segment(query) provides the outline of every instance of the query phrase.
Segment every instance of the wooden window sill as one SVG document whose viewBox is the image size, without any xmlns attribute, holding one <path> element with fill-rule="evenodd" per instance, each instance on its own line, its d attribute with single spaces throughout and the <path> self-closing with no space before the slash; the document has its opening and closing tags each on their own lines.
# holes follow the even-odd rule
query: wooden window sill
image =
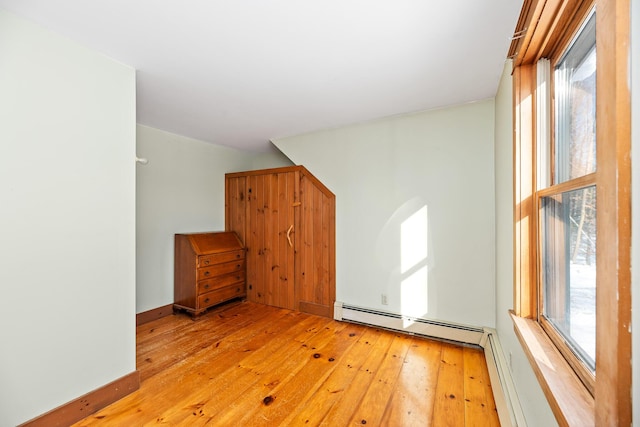
<svg viewBox="0 0 640 427">
<path fill-rule="evenodd" d="M 595 412 L 594 399 L 567 362 L 553 344 L 539 324 L 534 320 L 516 316 L 514 312 L 510 312 L 514 325 L 514 329 L 519 340 L 522 345 L 554 414 L 560 426 L 595 426 Z"/>
</svg>

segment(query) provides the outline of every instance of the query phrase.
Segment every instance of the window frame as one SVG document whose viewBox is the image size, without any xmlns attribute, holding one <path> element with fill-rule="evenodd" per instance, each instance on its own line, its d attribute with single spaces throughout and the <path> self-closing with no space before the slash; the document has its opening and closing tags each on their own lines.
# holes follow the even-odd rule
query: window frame
<svg viewBox="0 0 640 427">
<path fill-rule="evenodd" d="M 582 8 L 575 13 L 570 26 L 566 34 L 556 46 L 548 58 L 550 91 L 547 108 L 549 109 L 548 125 L 549 131 L 547 146 L 549 158 L 548 173 L 550 182 L 543 188 L 539 189 L 539 180 L 534 192 L 535 206 L 538 214 L 542 211 L 542 198 L 560 195 L 567 192 L 583 189 L 592 186 L 598 187 L 598 178 L 597 171 L 575 178 L 564 180 L 558 184 L 557 167 L 556 130 L 557 121 L 555 91 L 555 70 L 558 64 L 562 60 L 589 18 L 595 10 L 595 2 L 586 1 Z M 592 396 L 595 392 L 595 376 L 580 357 L 578 357 L 562 335 L 550 321 L 544 317 L 543 270 L 543 255 L 542 218 L 538 215 L 538 221 L 535 225 L 535 237 L 538 263 L 535 277 L 538 297 L 536 310 L 539 323 L 555 346 L 562 355 Z M 542 147 L 537 146 L 533 155 L 538 162 Z"/>
<path fill-rule="evenodd" d="M 514 119 L 514 307 L 512 314 L 515 330 L 554 413 L 560 425 L 631 425 L 631 334 L 628 328 L 631 316 L 630 246 L 631 220 L 630 187 L 630 92 L 627 84 L 630 21 L 629 0 L 525 0 L 515 34 L 521 35 L 512 44 L 509 55 L 513 59 Z M 596 299 L 596 376 L 590 385 L 588 378 L 578 376 L 580 368 L 568 353 L 573 353 L 541 320 L 540 242 L 540 196 L 596 184 L 597 213 L 596 265 L 598 289 Z M 548 137 L 552 137 L 554 126 L 550 121 L 548 128 L 540 127 L 537 118 L 537 62 L 542 58 L 550 58 L 551 71 L 594 6 L 596 10 L 596 46 L 597 56 L 596 87 L 596 172 L 568 183 L 555 184 L 538 191 L 537 132 L 546 131 Z M 551 175 L 553 180 L 555 158 L 551 153 Z M 547 98 L 552 112 L 554 102 L 552 95 Z"/>
</svg>

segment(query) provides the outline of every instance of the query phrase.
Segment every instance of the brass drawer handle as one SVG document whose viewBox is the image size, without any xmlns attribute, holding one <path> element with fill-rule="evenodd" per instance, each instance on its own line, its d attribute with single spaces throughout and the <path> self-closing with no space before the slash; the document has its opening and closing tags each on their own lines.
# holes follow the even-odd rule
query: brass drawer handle
<svg viewBox="0 0 640 427">
<path fill-rule="evenodd" d="M 211 260 L 205 260 L 204 263 L 204 265 L 209 265 L 210 261 Z"/>
</svg>

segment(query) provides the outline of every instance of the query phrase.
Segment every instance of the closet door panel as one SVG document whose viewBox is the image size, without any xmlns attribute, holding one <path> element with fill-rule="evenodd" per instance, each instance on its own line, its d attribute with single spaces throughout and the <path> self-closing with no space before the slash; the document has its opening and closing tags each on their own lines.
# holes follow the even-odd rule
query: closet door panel
<svg viewBox="0 0 640 427">
<path fill-rule="evenodd" d="M 247 177 L 241 176 L 242 177 L 228 178 L 225 182 L 226 187 L 225 190 L 226 197 L 225 204 L 225 229 L 228 231 L 235 231 L 243 244 L 246 244 L 246 228 L 247 212 L 246 187 Z"/>
<path fill-rule="evenodd" d="M 258 302 L 262 302 L 263 289 L 259 285 L 259 277 L 262 271 L 260 264 L 263 242 L 264 226 L 263 216 L 260 212 L 259 205 L 262 202 L 259 199 L 258 182 L 262 182 L 262 177 L 258 176 L 248 176 L 246 179 L 247 204 L 246 227 L 246 242 L 247 252 L 246 256 L 247 268 L 247 297 L 249 301 Z"/>
<path fill-rule="evenodd" d="M 335 213 L 335 196 L 331 192 L 329 196 L 324 192 L 323 201 L 323 220 L 327 235 L 327 256 L 324 261 L 327 263 L 328 279 L 328 293 L 329 297 L 328 302 L 330 306 L 330 317 L 333 317 L 334 308 L 333 306 L 336 299 L 336 282 L 335 237 L 335 226 L 336 222 Z"/>
<path fill-rule="evenodd" d="M 295 212 L 293 197 L 295 173 L 281 173 L 277 175 L 278 217 L 278 231 L 277 235 L 279 252 L 278 253 L 278 263 L 272 267 L 277 285 L 277 300 L 275 305 L 290 309 L 295 309 L 294 280 L 295 275 L 294 260 Z"/>
<path fill-rule="evenodd" d="M 267 174 L 263 176 L 263 185 L 261 193 L 264 197 L 262 206 L 263 212 L 264 227 L 263 254 L 264 259 L 262 263 L 263 269 L 263 278 L 264 282 L 263 287 L 264 291 L 263 302 L 268 305 L 277 305 L 277 283 L 274 279 L 273 271 L 274 266 L 278 264 L 278 256 L 279 248 L 277 232 L 278 211 L 277 208 L 277 174 Z"/>
<path fill-rule="evenodd" d="M 302 202 L 301 211 L 301 221 L 300 230 L 302 239 L 301 242 L 301 250 L 298 254 L 299 262 L 299 269 L 297 274 L 299 289 L 298 295 L 299 301 L 312 303 L 316 301 L 313 295 L 315 278 L 314 280 L 314 227 L 313 217 L 314 203 L 313 190 L 303 177 L 301 185 L 301 198 Z"/>
<path fill-rule="evenodd" d="M 332 257 L 332 246 L 334 230 L 334 219 L 331 213 L 333 209 L 333 198 L 328 197 L 308 177 L 304 176 L 301 179 L 301 195 L 302 205 L 300 230 L 302 234 L 302 250 L 298 255 L 299 261 L 297 274 L 299 289 L 298 288 L 299 310 L 329 316 L 333 313 L 333 303 L 335 299 L 335 283 L 331 268 L 333 264 Z"/>
<path fill-rule="evenodd" d="M 292 309 L 295 309 L 293 294 L 294 290 L 293 274 L 289 275 L 289 271 L 293 271 L 294 247 L 288 243 L 290 239 L 293 243 L 293 234 L 295 230 L 292 192 L 294 177 L 294 173 L 273 173 L 265 176 L 265 197 L 267 197 L 265 208 L 265 290 L 266 294 L 265 299 L 266 304 Z"/>
<path fill-rule="evenodd" d="M 327 197 L 323 194 L 319 192 L 320 196 L 319 222 L 321 222 L 320 227 L 322 239 L 321 248 L 321 252 L 318 263 L 318 270 L 321 271 L 321 292 L 322 305 L 327 306 L 332 306 L 335 299 L 331 297 L 331 275 L 329 267 L 330 265 L 329 260 L 330 256 L 329 245 L 330 240 L 329 235 L 330 235 L 329 212 L 329 207 L 330 203 Z"/>
</svg>

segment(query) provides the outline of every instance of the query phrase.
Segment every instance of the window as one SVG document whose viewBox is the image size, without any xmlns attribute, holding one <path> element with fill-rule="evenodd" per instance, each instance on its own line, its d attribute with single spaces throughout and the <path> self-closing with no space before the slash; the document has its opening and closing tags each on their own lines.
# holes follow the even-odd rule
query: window
<svg viewBox="0 0 640 427">
<path fill-rule="evenodd" d="M 545 160 L 548 171 L 540 171 L 552 182 L 537 191 L 540 222 L 536 240 L 539 244 L 540 257 L 539 291 L 541 295 L 540 322 L 592 395 L 594 390 L 595 373 L 596 307 L 595 303 L 596 287 L 596 61 L 595 13 L 593 10 L 581 28 L 555 62 L 552 80 L 554 135 L 548 140 L 540 138 L 537 159 L 554 152 L 553 161 Z M 545 144 L 553 145 L 550 150 Z M 549 66 L 547 60 L 542 66 Z"/>
<path fill-rule="evenodd" d="M 514 307 L 512 315 L 516 331 L 551 407 L 560 425 L 631 425 L 631 367 L 630 244 L 631 216 L 630 193 L 630 93 L 628 85 L 629 0 L 525 0 L 510 52 L 514 68 Z"/>
</svg>

